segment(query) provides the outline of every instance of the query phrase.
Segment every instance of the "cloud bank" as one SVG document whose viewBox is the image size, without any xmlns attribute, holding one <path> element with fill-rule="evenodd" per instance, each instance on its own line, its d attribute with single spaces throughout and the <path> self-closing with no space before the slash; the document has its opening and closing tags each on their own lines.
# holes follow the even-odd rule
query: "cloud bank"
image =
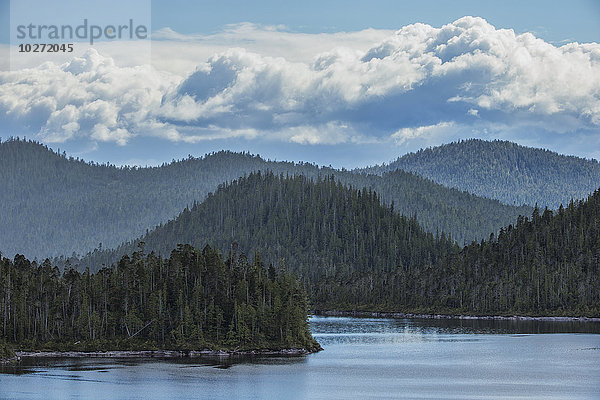
<svg viewBox="0 0 600 400">
<path fill-rule="evenodd" d="M 518 35 L 511 30 L 497 29 L 481 18 L 465 17 L 439 28 L 423 24 L 408 25 L 395 32 L 369 30 L 338 36 L 330 49 L 316 35 L 281 32 L 276 28 L 259 29 L 245 26 L 232 31 L 216 53 L 187 73 L 180 69 L 160 68 L 164 64 L 120 67 L 116 62 L 93 49 L 63 64 L 46 63 L 36 68 L 0 73 L 0 124 L 21 133 L 24 128 L 46 142 L 64 142 L 75 138 L 124 145 L 134 136 L 155 136 L 170 141 L 196 142 L 235 137 L 307 144 L 376 143 L 400 145 L 412 140 L 458 135 L 462 132 L 525 132 L 532 129 L 539 134 L 564 136 L 583 135 L 598 142 L 600 123 L 600 45 L 572 43 L 557 47 L 527 33 Z M 215 48 L 215 37 L 185 36 L 166 30 L 155 34 L 164 53 L 188 43 Z M 238 32 L 254 31 L 253 41 L 244 47 Z M 300 56 L 292 57 L 291 44 L 303 49 Z M 308 55 L 311 44 L 318 48 L 318 53 Z M 281 45 L 281 56 L 277 56 L 277 42 Z M 260 39 L 267 43 L 261 52 Z M 225 49 L 227 42 L 238 46 Z"/>
</svg>

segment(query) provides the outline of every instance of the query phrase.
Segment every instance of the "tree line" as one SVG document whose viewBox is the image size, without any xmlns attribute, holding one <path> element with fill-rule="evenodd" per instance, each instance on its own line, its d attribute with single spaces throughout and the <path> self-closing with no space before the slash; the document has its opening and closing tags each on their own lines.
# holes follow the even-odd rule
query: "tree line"
<svg viewBox="0 0 600 400">
<path fill-rule="evenodd" d="M 150 349 L 243 349 L 319 348 L 309 332 L 307 317 L 308 306 L 306 294 L 301 284 L 283 268 L 266 267 L 257 253 L 252 260 L 247 260 L 234 243 L 225 261 L 217 250 L 209 246 L 199 250 L 189 245 L 181 245 L 172 251 L 169 258 L 163 258 L 152 252 L 144 256 L 143 244 L 137 251 L 120 259 L 117 263 L 93 273 L 88 269 L 82 273 L 68 266 L 62 272 L 47 259 L 43 263 L 31 262 L 19 254 L 12 261 L 4 257 L 0 262 L 0 327 L 3 339 L 25 349 L 93 350 Z"/>
<path fill-rule="evenodd" d="M 572 202 L 566 207 L 560 207 L 556 212 L 546 209 L 542 212 L 536 207 L 530 218 L 520 217 L 516 223 L 500 230 L 498 235 L 491 234 L 489 239 L 471 243 L 459 252 L 433 262 L 426 262 L 415 268 L 397 268 L 392 273 L 363 275 L 345 282 L 328 281 L 319 286 L 321 291 L 328 291 L 325 295 L 317 294 L 314 301 L 326 309 L 361 309 L 395 311 L 439 312 L 464 314 L 553 315 L 599 317 L 600 311 L 600 189 L 583 201 Z M 336 296 L 332 301 L 331 294 Z"/>
</svg>

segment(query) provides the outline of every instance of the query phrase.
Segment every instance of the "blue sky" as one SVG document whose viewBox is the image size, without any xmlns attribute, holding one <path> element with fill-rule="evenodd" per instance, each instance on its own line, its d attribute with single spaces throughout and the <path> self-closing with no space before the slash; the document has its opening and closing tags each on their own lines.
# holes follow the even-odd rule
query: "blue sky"
<svg viewBox="0 0 600 400">
<path fill-rule="evenodd" d="M 377 1 L 344 0 L 288 2 L 275 0 L 251 2 L 242 0 L 208 1 L 188 1 L 184 0 L 156 1 L 152 2 L 152 21 L 153 29 L 168 27 L 182 33 L 210 33 L 222 29 L 223 25 L 245 22 L 251 22 L 267 25 L 285 25 L 293 30 L 312 33 L 362 30 L 366 28 L 389 29 L 398 29 L 402 26 L 417 22 L 421 22 L 439 27 L 466 15 L 481 16 L 498 28 L 511 28 L 518 32 L 534 32 L 546 41 L 557 42 L 563 41 L 598 42 L 600 35 L 600 2 L 595 0 L 575 0 L 571 1 L 551 0 L 515 0 L 493 1 L 470 0 L 406 1 L 391 0 Z"/>
<path fill-rule="evenodd" d="M 292 4 L 278 1 L 220 1 L 151 1 L 152 43 L 104 42 L 91 47 L 79 45 L 73 55 L 56 55 L 57 59 L 11 54 L 11 71 L 0 73 L 0 137 L 26 136 L 85 159 L 120 164 L 155 164 L 222 149 L 257 152 L 269 159 L 301 160 L 348 168 L 389 161 L 409 151 L 464 138 L 504 139 L 578 156 L 600 158 L 600 45 L 600 2 L 591 0 L 565 1 L 443 1 L 421 2 L 381 1 L 305 1 Z M 132 2 L 90 7 L 82 2 L 56 1 L 51 12 L 46 2 L 26 0 L 18 5 L 33 23 L 75 23 L 85 17 L 104 24 L 124 18 L 149 19 L 148 8 L 135 8 Z M 11 34 L 8 1 L 0 0 L 0 43 L 8 43 Z"/>
<path fill-rule="evenodd" d="M 168 27 L 182 33 L 209 33 L 221 30 L 224 25 L 245 22 L 251 22 L 267 25 L 285 25 L 294 30 L 313 33 L 360 30 L 365 28 L 396 29 L 404 25 L 419 22 L 440 26 L 466 15 L 481 16 L 497 27 L 511 28 L 518 32 L 532 32 L 548 41 L 555 42 L 570 40 L 585 42 L 597 42 L 600 35 L 600 2 L 596 0 L 527 0 L 484 1 L 476 0 L 402 1 L 392 0 L 366 2 L 358 0 L 339 0 L 321 1 L 309 0 L 301 2 L 225 0 L 221 1 L 151 0 L 151 5 L 153 29 Z M 39 0 L 40 7 L 31 7 L 30 15 L 48 15 L 54 9 L 61 8 L 62 14 L 74 11 L 72 5 L 82 1 L 62 0 L 55 1 L 50 8 L 47 2 Z M 0 0 L 0 42 L 5 43 L 9 40 L 9 0 Z M 120 6 L 124 13 L 132 12 L 126 9 L 128 2 L 121 2 Z"/>
</svg>

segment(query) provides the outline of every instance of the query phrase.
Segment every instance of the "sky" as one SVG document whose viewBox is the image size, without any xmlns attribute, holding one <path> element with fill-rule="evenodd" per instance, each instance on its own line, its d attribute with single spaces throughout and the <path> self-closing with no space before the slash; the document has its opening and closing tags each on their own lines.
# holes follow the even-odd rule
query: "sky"
<svg viewBox="0 0 600 400">
<path fill-rule="evenodd" d="M 89 2 L 58 0 L 50 5 L 39 0 L 0 1 L 0 138 L 26 137 L 85 160 L 118 164 L 152 165 L 224 149 L 257 153 L 268 159 L 302 161 L 347 168 L 360 167 L 390 161 L 410 151 L 468 138 L 499 139 L 584 157 L 600 159 L 600 1 L 409 1 L 308 1 L 292 3 L 277 1 L 154 1 L 146 0 Z M 92 44 L 86 39 L 17 38 L 18 25 L 81 25 L 84 19 L 103 28 L 130 22 L 147 27 L 148 38 L 98 39 Z M 73 53 L 18 53 L 19 43 L 74 43 Z"/>
</svg>

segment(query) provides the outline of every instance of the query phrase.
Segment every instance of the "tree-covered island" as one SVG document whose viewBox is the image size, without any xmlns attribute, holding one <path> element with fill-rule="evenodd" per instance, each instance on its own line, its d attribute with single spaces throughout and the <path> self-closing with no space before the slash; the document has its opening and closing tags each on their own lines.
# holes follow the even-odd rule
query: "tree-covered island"
<svg viewBox="0 0 600 400">
<path fill-rule="evenodd" d="M 12 261 L 4 257 L 0 263 L 1 330 L 3 340 L 18 350 L 31 351 L 62 351 L 177 350 L 185 352 L 202 350 L 246 352 L 258 350 L 275 351 L 295 349 L 294 353 L 306 353 L 320 350 L 320 346 L 311 336 L 307 320 L 308 303 L 305 291 L 296 278 L 282 269 L 276 270 L 272 265 L 266 267 L 257 253 L 251 261 L 238 252 L 235 243 L 226 261 L 214 247 L 206 246 L 200 251 L 188 245 L 178 246 L 167 259 L 152 253 L 144 255 L 141 248 L 130 256 L 125 256 L 116 264 L 93 273 L 66 268 L 62 273 L 47 260 L 39 264 L 18 256 Z"/>
</svg>

